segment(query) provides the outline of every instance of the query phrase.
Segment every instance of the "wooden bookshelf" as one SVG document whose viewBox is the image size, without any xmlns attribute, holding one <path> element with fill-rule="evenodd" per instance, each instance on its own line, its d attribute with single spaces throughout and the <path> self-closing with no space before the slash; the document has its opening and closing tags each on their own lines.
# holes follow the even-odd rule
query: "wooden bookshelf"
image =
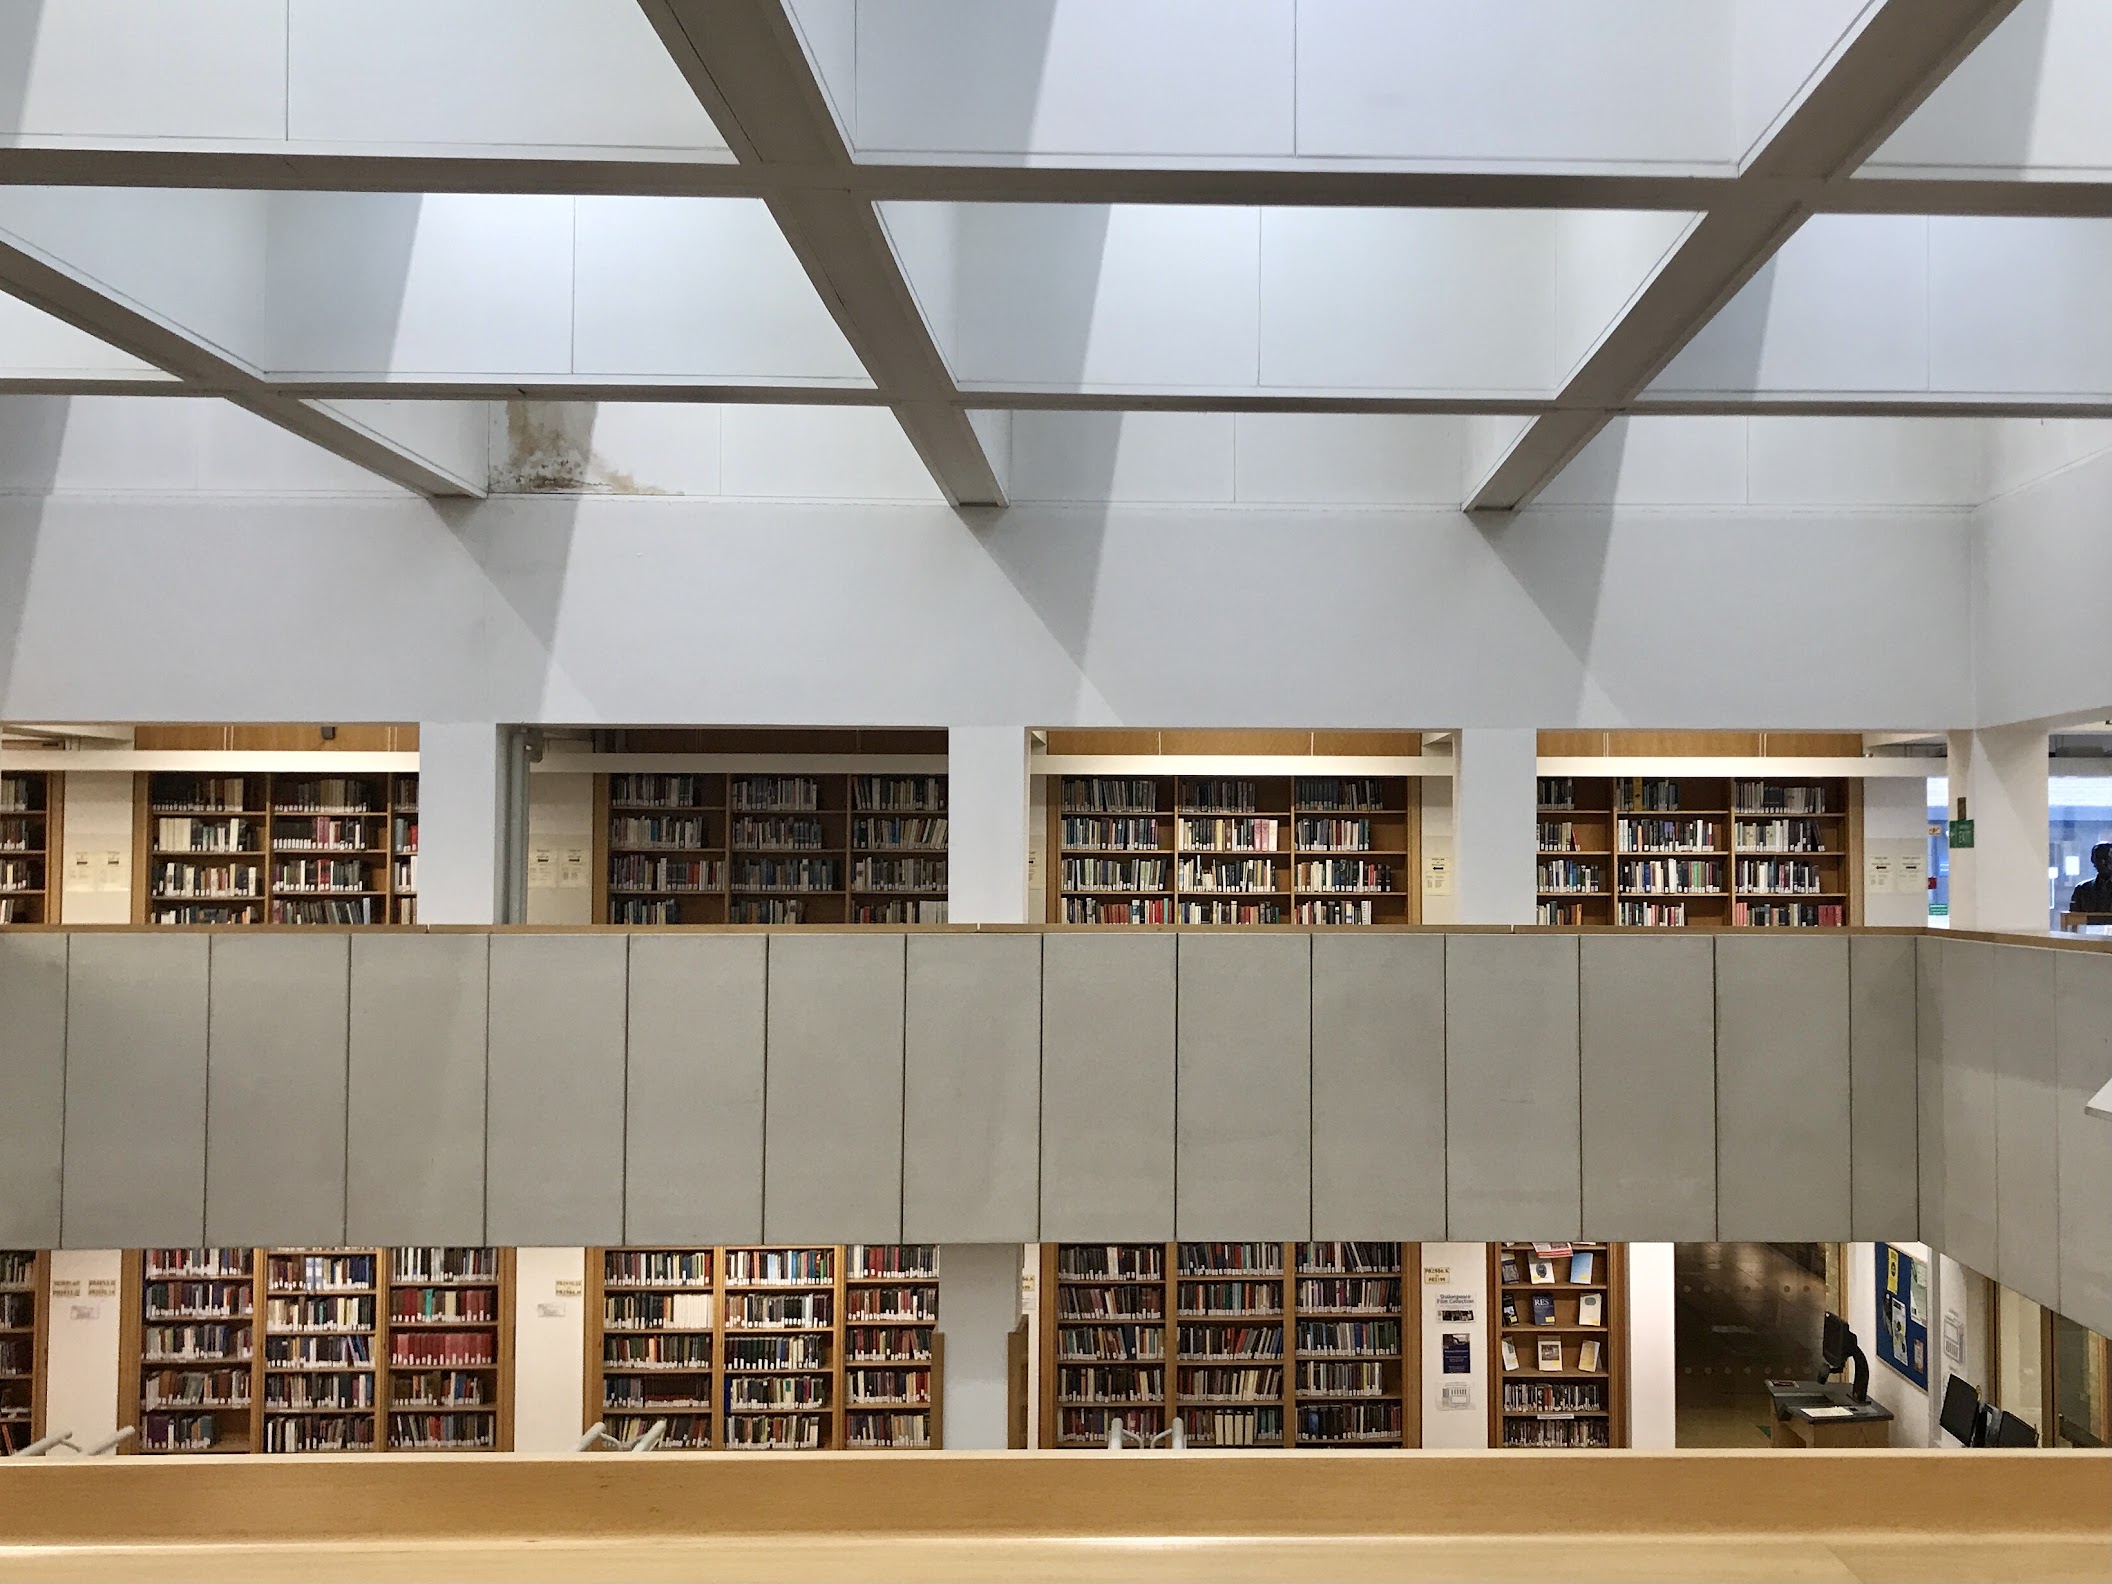
<svg viewBox="0 0 2112 1584">
<path fill-rule="evenodd" d="M 1628 1331 L 1625 1245 L 1604 1243 L 1542 1244 L 1509 1242 L 1489 1245 L 1491 1371 L 1490 1442 L 1496 1448 L 1600 1448 L 1628 1446 Z"/>
<path fill-rule="evenodd" d="M 416 923 L 417 779 L 416 774 L 212 774 L 151 771 L 137 778 L 135 916 L 149 924 L 271 924 L 346 927 Z"/>
<path fill-rule="evenodd" d="M 0 775 L 0 926 L 58 923 L 62 872 L 60 777 L 42 771 L 11 771 Z"/>
<path fill-rule="evenodd" d="M 943 1348 L 938 1325 L 938 1251 L 931 1244 L 602 1248 L 589 1251 L 584 1425 L 599 1421 L 619 1440 L 634 1440 L 658 1420 L 667 1420 L 666 1450 L 809 1450 L 941 1447 Z"/>
<path fill-rule="evenodd" d="M 1860 922 L 1861 782 L 1850 778 L 1739 777 L 1540 777 L 1537 798 L 1538 923 L 1569 926 L 1839 928 Z"/>
<path fill-rule="evenodd" d="M 1173 1243 L 1044 1246 L 1042 1258 L 1042 1445 L 1060 1448 L 1104 1448 L 1112 1422 L 1144 1438 L 1159 1436 L 1178 1417 L 1188 1447 L 1417 1446 L 1420 1436 L 1416 1310 L 1404 1306 L 1403 1277 L 1419 1245 L 1395 1243 Z"/>
<path fill-rule="evenodd" d="M 250 1248 L 147 1249 L 128 1256 L 123 1284 L 123 1344 L 127 1367 L 120 1385 L 119 1423 L 136 1425 L 139 1433 L 123 1450 L 142 1454 L 249 1453 L 258 1450 L 259 1351 L 256 1347 L 258 1261 Z"/>
<path fill-rule="evenodd" d="M 945 922 L 947 883 L 946 776 L 758 772 L 611 774 L 595 777 L 596 920 L 615 924 L 904 924 Z"/>
<path fill-rule="evenodd" d="M 1274 775 L 1123 775 L 1058 777 L 1048 806 L 1048 920 L 1053 923 L 1294 925 L 1319 926 L 1414 923 L 1420 919 L 1419 781 L 1413 778 Z"/>
<path fill-rule="evenodd" d="M 11 1454 L 44 1435 L 49 1347 L 47 1254 L 34 1250 L 0 1250 L 0 1456 Z"/>
<path fill-rule="evenodd" d="M 379 1394 L 386 1413 L 385 1444 L 390 1451 L 509 1451 L 513 1443 L 512 1397 L 514 1320 L 514 1250 L 483 1246 L 399 1247 L 385 1251 L 387 1278 L 383 1391 Z"/>
<path fill-rule="evenodd" d="M 146 1250 L 127 1259 L 125 1290 L 126 1399 L 119 1404 L 121 1421 L 138 1423 L 141 1435 L 128 1449 L 144 1453 L 277 1453 L 511 1449 L 512 1251 L 487 1248 L 403 1249 L 321 1248 Z"/>
</svg>

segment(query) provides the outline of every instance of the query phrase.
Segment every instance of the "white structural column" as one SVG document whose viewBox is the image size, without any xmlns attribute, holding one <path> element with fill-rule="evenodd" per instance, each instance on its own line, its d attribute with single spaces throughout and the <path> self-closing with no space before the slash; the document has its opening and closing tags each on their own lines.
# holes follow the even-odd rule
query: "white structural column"
<svg viewBox="0 0 2112 1584">
<path fill-rule="evenodd" d="M 1459 732 L 1454 798 L 1454 923 L 1482 925 L 1532 924 L 1535 920 L 1536 884 L 1535 824 L 1538 732 L 1528 728 L 1472 728 Z"/>
<path fill-rule="evenodd" d="M 1950 858 L 1950 922 L 1954 928 L 2039 933 L 2048 930 L 2049 741 L 2046 731 L 2029 726 L 2007 726 L 1951 734 L 1949 741 L 1949 792 L 1954 816 L 1961 795 L 1974 826 L 1974 847 L 1962 850 L 1954 847 Z"/>
<path fill-rule="evenodd" d="M 1023 726 L 955 727 L 949 731 L 948 794 L 948 919 L 954 923 L 1016 924 L 1028 922 L 1029 790 L 1027 732 Z"/>
<path fill-rule="evenodd" d="M 499 922 L 502 897 L 501 843 L 505 832 L 504 809 L 503 729 L 494 723 L 427 723 L 420 726 L 419 771 L 420 846 L 418 918 L 422 924 L 491 924 Z"/>
<path fill-rule="evenodd" d="M 1017 1244 L 949 1244 L 940 1250 L 939 1332 L 944 1338 L 942 1432 L 946 1449 L 1003 1450 L 1008 1444 L 1007 1337 L 1021 1316 L 1022 1246 Z"/>
</svg>

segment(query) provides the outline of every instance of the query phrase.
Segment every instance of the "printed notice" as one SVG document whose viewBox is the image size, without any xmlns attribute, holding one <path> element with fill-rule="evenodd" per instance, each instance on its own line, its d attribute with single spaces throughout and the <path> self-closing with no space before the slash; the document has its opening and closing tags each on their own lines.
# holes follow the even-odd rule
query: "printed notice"
<svg viewBox="0 0 2112 1584">
<path fill-rule="evenodd" d="M 583 1296 L 584 1284 L 582 1279 L 574 1278 L 559 1278 L 554 1283 L 554 1292 L 559 1298 Z"/>
<path fill-rule="evenodd" d="M 1464 1382 L 1444 1383 L 1440 1389 L 1439 1405 L 1442 1410 L 1470 1410 L 1474 1405 L 1472 1386 Z"/>
<path fill-rule="evenodd" d="M 1442 1356 L 1442 1373 L 1448 1375 L 1462 1375 L 1471 1373 L 1472 1340 L 1470 1332 L 1444 1332 L 1442 1336 L 1441 1352 Z"/>
</svg>

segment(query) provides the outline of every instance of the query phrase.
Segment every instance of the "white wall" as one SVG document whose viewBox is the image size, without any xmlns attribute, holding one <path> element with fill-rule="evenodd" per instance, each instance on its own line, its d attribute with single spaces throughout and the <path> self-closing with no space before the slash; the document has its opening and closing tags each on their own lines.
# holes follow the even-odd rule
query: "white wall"
<svg viewBox="0 0 2112 1584">
<path fill-rule="evenodd" d="M 1478 525 L 1458 512 L 1017 508 L 987 520 L 939 508 L 795 506 L 644 499 L 504 499 L 441 508 L 420 500 L 271 502 L 169 497 L 149 503 L 65 495 L 0 501 L 0 715 L 18 719 L 266 719 L 888 725 L 1179 723 L 1193 725 L 1807 727 L 1947 726 L 1970 715 L 1967 518 L 1956 512 L 1533 510 L 1506 524 Z M 1740 642 L 1730 600 L 1759 542 L 1789 567 L 1826 567 L 1768 620 L 1766 645 Z M 288 588 L 340 585 L 344 566 L 391 568 L 386 608 L 324 624 Z M 240 653 L 164 642 L 167 611 L 239 608 L 250 618 Z M 1176 593 L 1228 636 L 1199 667 L 1194 630 L 1166 619 Z M 671 592 L 680 620 L 657 609 Z"/>
<path fill-rule="evenodd" d="M 1669 1243 L 1631 1243 L 1627 1245 L 1629 1334 L 1630 1418 L 1630 1447 L 1645 1450 L 1672 1450 L 1676 1445 L 1677 1361 L 1675 1343 L 1675 1302 L 1674 1246 Z"/>
<path fill-rule="evenodd" d="M 514 1404 L 514 1450 L 527 1453 L 570 1452 L 583 1429 L 585 1347 L 584 1250 L 580 1248 L 522 1248 L 515 1251 Z"/>
<path fill-rule="evenodd" d="M 526 919 L 528 925 L 592 923 L 593 777 L 588 774 L 532 772 L 527 778 L 528 809 Z"/>
<path fill-rule="evenodd" d="M 1934 1392 L 1916 1387 L 1910 1380 L 1879 1359 L 1877 1341 L 1882 1321 L 1879 1310 L 1874 1244 L 1866 1242 L 1844 1244 L 1844 1256 L 1847 1260 L 1847 1318 L 1870 1364 L 1870 1399 L 1893 1411 L 1889 1444 L 1896 1447 L 1926 1447 L 1935 1443 L 1935 1415 L 1940 1402 L 1943 1375 L 1940 1312 L 1936 1287 L 1938 1272 L 1930 1268 L 1929 1379 Z M 1893 1246 L 1927 1264 L 1934 1258 L 1925 1244 L 1901 1243 Z"/>
<path fill-rule="evenodd" d="M 1945 1255 L 1938 1255 L 1936 1275 L 1939 1330 L 1931 1339 L 1933 1359 L 1930 1378 L 1936 1411 L 1940 1414 L 1946 1380 L 1954 1373 L 1976 1386 L 1984 1400 L 1996 1391 L 1991 1369 L 1994 1333 L 1990 1301 L 1992 1283 Z M 1955 1323 L 1959 1329 L 1963 1357 L 1954 1359 L 1947 1350 L 1945 1326 Z M 1930 1444 L 1946 1447 L 1957 1445 L 1948 1436 L 1936 1435 Z"/>
<path fill-rule="evenodd" d="M 1500 1373 L 1491 1360 L 1490 1297 L 1488 1278 L 1488 1247 L 1485 1243 L 1427 1242 L 1420 1245 L 1420 1269 L 1403 1271 L 1404 1286 L 1413 1283 L 1416 1296 L 1403 1295 L 1405 1301 L 1420 1304 L 1422 1339 L 1420 1367 L 1422 1399 L 1422 1444 L 1425 1448 L 1480 1449 L 1489 1447 L 1489 1394 L 1500 1391 Z M 1446 1331 L 1466 1331 L 1471 1337 L 1470 1373 L 1446 1377 L 1442 1371 L 1442 1340 Z M 1445 1294 L 1465 1295 L 1476 1314 L 1472 1324 L 1449 1324 L 1438 1320 L 1440 1297 Z M 1466 1382 L 1470 1394 L 1466 1407 L 1443 1407 L 1443 1387 Z"/>
<path fill-rule="evenodd" d="M 50 1291 L 46 1433 L 70 1432 L 81 1447 L 91 1446 L 117 1429 L 123 1253 L 112 1250 L 59 1250 L 48 1253 Z"/>
<path fill-rule="evenodd" d="M 943 1438 L 946 1449 L 1004 1449 L 1008 1444 L 1007 1337 L 1021 1314 L 1022 1246 L 1010 1244 L 949 1244 L 940 1249 L 939 1332 L 944 1336 Z"/>
<path fill-rule="evenodd" d="M 2023 721 L 2078 714 L 2101 719 L 2112 704 L 2112 630 L 2086 616 L 2094 592 L 2112 583 L 2112 538 L 2099 530 L 2112 512 L 2112 453 L 2100 452 L 1993 500 L 1977 514 L 1974 620 L 1978 719 L 1986 722 Z"/>
<path fill-rule="evenodd" d="M 1863 839 L 1867 880 L 1872 857 L 1886 859 L 1888 891 L 1865 888 L 1863 922 L 1867 926 L 1925 927 L 1928 923 L 1927 858 L 1927 781 L 1918 777 L 1871 777 L 1862 782 L 1864 804 Z M 1919 860 L 1915 868 L 1902 868 L 1906 860 Z"/>
<path fill-rule="evenodd" d="M 131 921 L 134 842 L 134 778 L 127 772 L 66 772 L 63 778 L 62 869 L 59 921 L 65 924 L 125 924 Z"/>
</svg>

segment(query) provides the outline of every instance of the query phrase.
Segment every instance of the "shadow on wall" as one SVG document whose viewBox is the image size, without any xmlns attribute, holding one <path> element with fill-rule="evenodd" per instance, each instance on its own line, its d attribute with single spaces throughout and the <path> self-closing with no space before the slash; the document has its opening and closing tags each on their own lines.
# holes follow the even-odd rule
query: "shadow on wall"
<svg viewBox="0 0 2112 1584">
<path fill-rule="evenodd" d="M 0 701 L 7 699 L 19 654 L 46 504 L 56 479 L 74 399 L 70 397 L 0 397 L 0 505 Z"/>
</svg>

